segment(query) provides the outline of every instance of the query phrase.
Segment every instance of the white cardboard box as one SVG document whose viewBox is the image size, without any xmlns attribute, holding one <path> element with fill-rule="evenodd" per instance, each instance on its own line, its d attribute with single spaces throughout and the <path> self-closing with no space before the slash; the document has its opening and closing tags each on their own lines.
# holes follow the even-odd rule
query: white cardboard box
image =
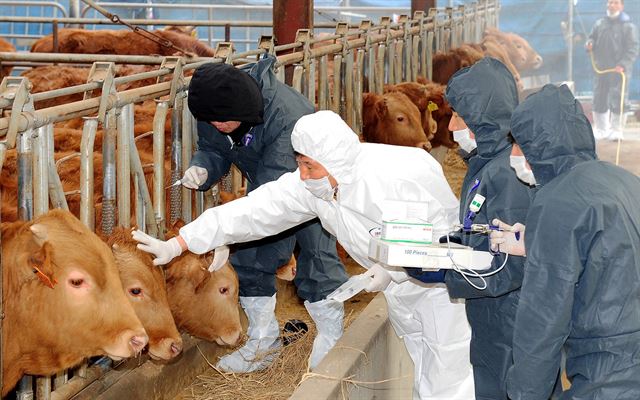
<svg viewBox="0 0 640 400">
<path fill-rule="evenodd" d="M 383 221 L 381 235 L 381 239 L 386 241 L 425 244 L 431 244 L 433 236 L 433 226 L 432 224 L 417 220 L 393 220 L 391 221 Z"/>
<path fill-rule="evenodd" d="M 470 247 L 459 245 L 454 243 L 432 244 L 416 244 L 387 242 L 377 238 L 372 238 L 369 244 L 369 257 L 373 260 L 390 266 L 407 267 L 412 267 L 426 269 L 453 269 L 454 267 L 452 260 L 460 267 L 468 269 L 483 270 L 490 268 L 493 257 L 489 252 L 475 251 Z"/>
</svg>

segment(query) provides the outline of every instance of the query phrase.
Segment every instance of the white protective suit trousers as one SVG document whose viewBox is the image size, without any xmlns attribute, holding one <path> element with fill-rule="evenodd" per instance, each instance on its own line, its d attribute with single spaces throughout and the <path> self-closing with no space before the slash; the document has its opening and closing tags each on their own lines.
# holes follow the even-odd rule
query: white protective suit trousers
<svg viewBox="0 0 640 400">
<path fill-rule="evenodd" d="M 467 320 L 464 302 L 450 300 L 445 284 L 421 284 L 411 280 L 397 284 L 393 281 L 384 292 L 387 301 L 389 318 L 395 331 L 403 340 L 414 363 L 414 399 L 427 400 L 475 400 L 475 392 L 472 367 L 470 361 L 470 347 L 471 331 Z"/>
</svg>

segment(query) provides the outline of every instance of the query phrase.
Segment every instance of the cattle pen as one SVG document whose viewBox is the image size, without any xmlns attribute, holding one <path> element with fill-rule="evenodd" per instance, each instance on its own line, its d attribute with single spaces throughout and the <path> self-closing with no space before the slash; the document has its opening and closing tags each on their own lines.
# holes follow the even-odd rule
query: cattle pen
<svg viewBox="0 0 640 400">
<path fill-rule="evenodd" d="M 204 63 L 213 62 L 242 66 L 272 54 L 277 57 L 276 76 L 304 95 L 320 110 L 328 109 L 338 113 L 357 134 L 363 131 L 363 92 L 383 94 L 384 86 L 415 81 L 421 76 L 431 79 L 433 55 L 467 43 L 479 43 L 486 28 L 498 26 L 499 3 L 485 0 L 471 6 L 436 8 L 394 18 L 385 15 L 378 23 L 366 20 L 357 24 L 335 23 L 333 32 L 315 36 L 313 27 L 296 30 L 294 42 L 277 45 L 273 36 L 263 35 L 253 40 L 255 48 L 240 52 L 233 41 L 217 41 L 212 58 L 189 55 L 174 56 L 0 52 L 1 67 L 31 67 L 53 65 L 90 66 L 85 83 L 34 93 L 29 79 L 21 76 L 5 76 L 0 85 L 0 167 L 10 160 L 15 163 L 16 177 L 15 198 L 2 195 L 2 209 L 26 221 L 47 213 L 51 208 L 77 209 L 81 223 L 107 237 L 118 227 L 137 227 L 160 239 L 177 220 L 190 222 L 207 208 L 219 204 L 221 190 L 240 197 L 244 178 L 235 170 L 209 191 L 195 193 L 180 186 L 170 187 L 187 169 L 196 145 L 196 123 L 187 106 L 187 91 L 193 70 Z M 378 295 L 352 324 L 337 347 L 291 396 L 295 399 L 322 398 L 375 398 L 384 389 L 385 396 L 405 398 L 411 390 L 412 363 L 388 321 L 383 298 Z M 173 398 L 207 366 L 206 361 L 224 353 L 216 344 L 187 337 L 182 356 L 176 363 L 158 364 L 145 358 L 131 359 L 114 371 L 112 362 L 102 358 L 71 372 L 62 371 L 51 377 L 37 377 L 34 384 L 27 379 L 20 384 L 16 396 L 21 399 L 147 398 Z M 0 16 L 0 23 L 52 24 L 56 33 L 59 25 L 74 24 L 86 25 L 110 22 L 77 16 L 52 19 L 36 17 Z M 62 156 L 56 153 L 59 125 L 74 120 L 80 123 L 79 150 Z M 78 186 L 70 189 L 58 170 L 72 159 L 79 164 Z M 252 21 L 226 21 L 220 22 L 189 20 L 188 25 L 228 27 L 264 26 Z M 152 109 L 148 131 L 136 131 L 141 103 Z M 148 66 L 145 71 L 118 76 L 120 64 Z M 98 136 L 102 143 L 101 164 L 94 164 L 94 149 Z M 186 25 L 185 20 L 153 20 L 154 25 Z M 138 148 L 146 138 L 148 158 Z M 127 20 L 134 25 L 148 25 L 148 20 Z M 96 209 L 96 194 L 101 194 L 101 208 Z M 320 24 L 316 28 L 328 28 L 330 24 Z M 55 105 L 41 107 L 46 100 Z"/>
</svg>

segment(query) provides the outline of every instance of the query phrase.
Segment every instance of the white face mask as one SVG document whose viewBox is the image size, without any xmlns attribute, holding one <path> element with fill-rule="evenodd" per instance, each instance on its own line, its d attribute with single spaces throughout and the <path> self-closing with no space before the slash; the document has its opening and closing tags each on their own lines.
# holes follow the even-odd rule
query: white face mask
<svg viewBox="0 0 640 400">
<path fill-rule="evenodd" d="M 330 182 L 328 176 L 324 177 L 319 179 L 307 179 L 303 181 L 305 188 L 315 196 L 323 200 L 328 201 L 332 201 L 335 191 Z"/>
<path fill-rule="evenodd" d="M 475 140 L 470 138 L 470 132 L 468 128 L 464 128 L 466 129 L 453 131 L 453 135 L 454 141 L 456 141 L 462 149 L 468 153 L 470 153 L 477 148 L 477 144 Z"/>
<path fill-rule="evenodd" d="M 524 156 L 510 156 L 510 166 L 514 169 L 517 176 L 520 180 L 526 183 L 531 186 L 536 185 L 536 181 L 533 173 L 531 169 L 526 166 L 526 160 Z"/>
<path fill-rule="evenodd" d="M 607 10 L 607 16 L 612 19 L 618 18 L 617 17 L 620 15 L 620 11 L 612 12 L 609 10 Z"/>
</svg>

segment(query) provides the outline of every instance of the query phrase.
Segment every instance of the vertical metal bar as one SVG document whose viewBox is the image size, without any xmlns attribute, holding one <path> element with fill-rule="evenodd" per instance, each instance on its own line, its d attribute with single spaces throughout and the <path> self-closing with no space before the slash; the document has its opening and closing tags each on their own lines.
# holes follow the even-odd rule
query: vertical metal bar
<svg viewBox="0 0 640 400">
<path fill-rule="evenodd" d="M 171 133 L 172 137 L 171 156 L 171 175 L 170 184 L 175 182 L 182 177 L 182 158 L 183 154 L 182 147 L 182 135 L 183 101 L 183 95 L 177 94 L 175 98 L 171 116 Z M 170 187 L 170 223 L 174 223 L 180 217 L 182 209 L 182 203 L 181 186 Z"/>
<path fill-rule="evenodd" d="M 131 173 L 130 152 L 130 138 L 134 133 L 133 117 L 134 113 L 133 108 L 133 104 L 128 104 L 120 109 L 117 120 L 117 193 L 118 215 L 118 225 L 127 228 L 131 226 L 131 192 L 130 177 Z"/>
<path fill-rule="evenodd" d="M 304 69 L 301 65 L 298 64 L 294 66 L 294 68 L 292 82 L 292 87 L 297 91 L 302 94 L 302 81 Z"/>
<path fill-rule="evenodd" d="M 396 45 L 395 41 L 391 41 L 388 45 L 387 69 L 386 83 L 391 85 L 396 83 L 395 80 L 396 76 L 395 71 L 396 62 L 395 64 L 396 50 Z"/>
<path fill-rule="evenodd" d="M 427 76 L 429 80 L 432 80 L 433 70 L 432 72 L 433 66 L 433 52 L 434 32 L 430 30 L 427 35 L 427 41 L 426 45 L 427 49 L 426 54 L 426 66 Z"/>
<path fill-rule="evenodd" d="M 110 235 L 115 225 L 116 215 L 116 154 L 117 128 L 115 110 L 107 111 L 105 127 L 103 135 L 103 181 L 102 222 L 102 233 L 105 235 Z"/>
<path fill-rule="evenodd" d="M 375 89 L 375 93 L 379 94 L 383 93 L 384 82 L 385 72 L 385 59 L 386 45 L 382 44 L 378 48 L 377 60 L 376 61 L 375 76 L 376 80 Z"/>
<path fill-rule="evenodd" d="M 413 37 L 412 46 L 410 50 L 412 54 L 410 72 L 411 74 L 408 80 L 412 81 L 416 81 L 419 74 L 420 66 L 421 65 L 420 58 L 420 36 Z"/>
<path fill-rule="evenodd" d="M 33 179 L 34 201 L 34 217 L 44 214 L 48 211 L 49 205 L 48 188 L 49 190 L 48 177 L 47 158 L 48 154 L 47 147 L 47 128 L 48 125 L 37 129 L 32 141 L 33 147 Z"/>
<path fill-rule="evenodd" d="M 33 195 L 32 186 L 33 182 L 32 173 L 32 157 L 31 138 L 32 130 L 28 130 L 19 134 L 17 140 L 17 160 L 18 182 L 18 219 L 26 221 L 31 220 L 33 216 Z"/>
<path fill-rule="evenodd" d="M 154 212 L 159 231 L 157 236 L 161 239 L 163 238 L 165 225 L 166 221 L 165 216 L 165 193 L 164 164 L 165 130 L 165 124 L 168 108 L 168 101 L 157 101 L 156 110 L 153 121 L 153 161 L 154 165 L 153 196 Z"/>
<path fill-rule="evenodd" d="M 376 72 L 376 54 L 379 46 L 376 44 L 371 46 L 368 50 L 368 66 L 367 70 L 368 88 L 368 92 L 376 92 L 376 78 L 375 80 Z"/>
<path fill-rule="evenodd" d="M 403 82 L 403 58 L 404 46 L 405 42 L 402 40 L 398 40 L 395 44 L 396 49 L 395 54 L 394 63 L 395 61 L 395 68 L 394 66 L 395 76 L 394 83 L 397 84 Z"/>
<path fill-rule="evenodd" d="M 344 70 L 345 90 L 344 88 L 345 98 L 345 102 L 342 115 L 347 124 L 354 130 L 354 118 L 353 114 L 354 110 L 353 102 L 354 93 L 353 82 L 354 72 L 353 68 L 354 56 L 353 49 L 349 49 L 344 60 L 345 64 Z"/>
<path fill-rule="evenodd" d="M 567 24 L 568 29 L 567 33 L 568 37 L 567 44 L 567 81 L 573 81 L 573 42 L 573 27 L 574 5 L 574 0 L 569 0 L 568 5 L 569 11 L 568 16 L 568 20 Z"/>
<path fill-rule="evenodd" d="M 36 400 L 51 400 L 51 377 L 37 377 L 36 382 Z"/>
<path fill-rule="evenodd" d="M 33 376 L 25 375 L 20 379 L 16 393 L 16 400 L 34 400 L 34 395 L 32 387 L 33 387 Z"/>
<path fill-rule="evenodd" d="M 307 69 L 308 67 L 307 76 L 307 96 L 309 100 L 312 104 L 316 104 L 316 87 L 315 83 L 316 75 L 315 70 L 316 72 L 316 59 L 309 59 Z"/>
<path fill-rule="evenodd" d="M 318 81 L 318 110 L 325 110 L 329 108 L 328 103 L 329 103 L 328 98 L 329 85 L 328 84 L 328 57 L 329 56 L 325 55 L 320 58 L 319 66 Z"/>
<path fill-rule="evenodd" d="M 196 125 L 193 121 L 193 117 L 187 105 L 187 98 L 186 96 L 181 100 L 183 101 L 182 130 L 182 171 L 186 171 L 189 167 L 193 152 L 192 128 Z M 192 190 L 181 186 L 182 200 L 182 220 L 187 223 L 191 222 L 192 218 Z"/>
<path fill-rule="evenodd" d="M 355 118 L 354 121 L 354 131 L 361 137 L 363 122 L 362 117 L 363 107 L 362 103 L 364 76 L 364 62 L 365 52 L 363 48 L 358 49 L 356 61 L 354 84 L 354 102 L 353 113 Z"/>
<path fill-rule="evenodd" d="M 85 117 L 84 122 L 80 147 L 80 221 L 92 230 L 95 230 L 95 215 L 94 192 L 94 145 L 98 122 L 97 117 Z"/>
<path fill-rule="evenodd" d="M 342 95 L 342 76 L 342 55 L 336 54 L 334 57 L 334 75 L 332 105 L 332 110 L 336 113 L 340 114 L 340 110 Z"/>
</svg>

